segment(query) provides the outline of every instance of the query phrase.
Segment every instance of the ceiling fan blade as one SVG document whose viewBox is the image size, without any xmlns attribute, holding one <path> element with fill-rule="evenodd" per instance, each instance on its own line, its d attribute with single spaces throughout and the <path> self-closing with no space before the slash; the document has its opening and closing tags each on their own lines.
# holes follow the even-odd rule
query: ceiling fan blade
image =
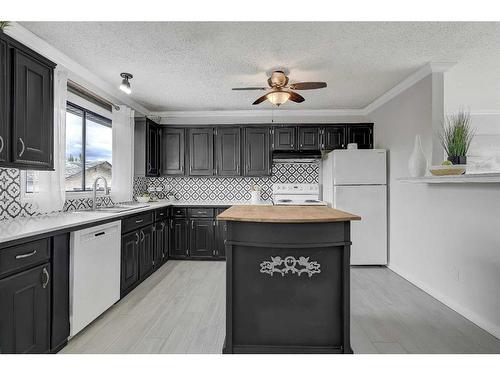
<svg viewBox="0 0 500 375">
<path fill-rule="evenodd" d="M 322 88 L 327 87 L 327 83 L 325 82 L 302 82 L 300 83 L 294 83 L 289 86 L 290 89 L 295 90 L 301 90 L 318 89 Z"/>
<path fill-rule="evenodd" d="M 297 93 L 293 92 L 290 91 L 290 96 L 289 100 L 294 101 L 292 102 L 300 103 L 305 101 L 305 100 L 302 96 Z"/>
<path fill-rule="evenodd" d="M 237 91 L 250 90 L 266 90 L 269 88 L 259 87 L 247 87 L 243 88 L 233 88 L 231 89 Z"/>
<path fill-rule="evenodd" d="M 266 100 L 267 100 L 267 94 L 263 96 L 262 96 L 253 102 L 252 105 L 256 105 L 261 103 Z"/>
</svg>

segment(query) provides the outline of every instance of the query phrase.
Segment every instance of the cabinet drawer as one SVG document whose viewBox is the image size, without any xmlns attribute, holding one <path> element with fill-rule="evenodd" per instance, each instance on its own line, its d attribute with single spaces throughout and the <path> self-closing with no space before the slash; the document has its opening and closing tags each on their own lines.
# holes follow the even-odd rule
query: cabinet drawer
<svg viewBox="0 0 500 375">
<path fill-rule="evenodd" d="M 212 208 L 189 208 L 189 215 L 190 217 L 209 218 L 213 218 L 214 216 L 214 209 Z"/>
<path fill-rule="evenodd" d="M 131 217 L 122 220 L 122 233 L 127 233 L 136 229 L 152 223 L 153 221 L 153 214 L 152 212 L 149 212 L 141 214 Z"/>
<path fill-rule="evenodd" d="M 50 238 L 39 240 L 7 248 L 0 250 L 0 275 L 6 274 L 14 271 L 23 269 L 46 260 L 50 259 Z"/>
<path fill-rule="evenodd" d="M 178 217 L 186 217 L 186 213 L 187 209 L 186 208 L 178 207 L 173 207 L 172 210 L 172 215 L 177 218 Z"/>
<path fill-rule="evenodd" d="M 163 209 L 159 209 L 154 212 L 154 220 L 156 221 L 160 221 L 166 219 L 168 216 L 168 208 L 161 208 Z"/>
</svg>

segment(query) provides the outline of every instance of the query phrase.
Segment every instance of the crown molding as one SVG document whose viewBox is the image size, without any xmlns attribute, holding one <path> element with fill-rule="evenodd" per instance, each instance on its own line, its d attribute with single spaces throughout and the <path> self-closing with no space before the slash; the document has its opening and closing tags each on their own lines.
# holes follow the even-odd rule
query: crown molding
<svg viewBox="0 0 500 375">
<path fill-rule="evenodd" d="M 82 83 L 86 86 L 90 88 L 98 94 L 116 104 L 124 104 L 145 115 L 149 114 L 149 110 L 121 92 L 118 88 L 113 86 L 84 67 L 18 23 L 13 21 L 3 32 L 8 35 L 68 70 L 71 79 L 78 83 Z M 117 85 L 120 81 L 117 76 Z"/>
<path fill-rule="evenodd" d="M 164 118 L 195 118 L 218 117 L 255 117 L 259 118 L 264 117 L 274 117 L 274 118 L 303 116 L 312 117 L 324 117 L 347 116 L 363 116 L 363 109 L 339 109 L 317 110 L 288 110 L 284 109 L 268 110 L 254 109 L 256 110 L 223 110 L 201 111 L 164 111 L 150 112 L 150 116 L 158 116 Z"/>
<path fill-rule="evenodd" d="M 386 103 L 424 78 L 433 73 L 444 73 L 457 63 L 453 62 L 429 62 L 395 86 L 373 101 L 363 109 L 363 115 L 367 115 Z"/>
</svg>

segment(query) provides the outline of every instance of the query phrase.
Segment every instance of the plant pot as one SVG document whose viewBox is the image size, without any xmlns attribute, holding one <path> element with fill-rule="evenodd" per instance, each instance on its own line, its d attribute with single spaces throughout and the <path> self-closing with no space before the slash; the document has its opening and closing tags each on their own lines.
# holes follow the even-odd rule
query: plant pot
<svg viewBox="0 0 500 375">
<path fill-rule="evenodd" d="M 465 165 L 467 161 L 467 157 L 465 156 L 448 156 L 448 158 L 447 159 L 455 165 L 459 165 L 463 164 Z"/>
</svg>

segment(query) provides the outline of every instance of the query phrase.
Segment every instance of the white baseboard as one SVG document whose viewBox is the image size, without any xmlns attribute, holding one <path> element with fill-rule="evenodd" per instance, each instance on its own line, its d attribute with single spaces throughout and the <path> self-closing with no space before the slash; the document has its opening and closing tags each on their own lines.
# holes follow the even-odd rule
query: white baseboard
<svg viewBox="0 0 500 375">
<path fill-rule="evenodd" d="M 388 268 L 433 297 L 447 306 L 456 312 L 499 339 L 500 339 L 500 326 L 488 320 L 467 308 L 445 295 L 437 291 L 426 283 L 419 280 L 405 271 L 396 266 L 389 265 Z"/>
</svg>

